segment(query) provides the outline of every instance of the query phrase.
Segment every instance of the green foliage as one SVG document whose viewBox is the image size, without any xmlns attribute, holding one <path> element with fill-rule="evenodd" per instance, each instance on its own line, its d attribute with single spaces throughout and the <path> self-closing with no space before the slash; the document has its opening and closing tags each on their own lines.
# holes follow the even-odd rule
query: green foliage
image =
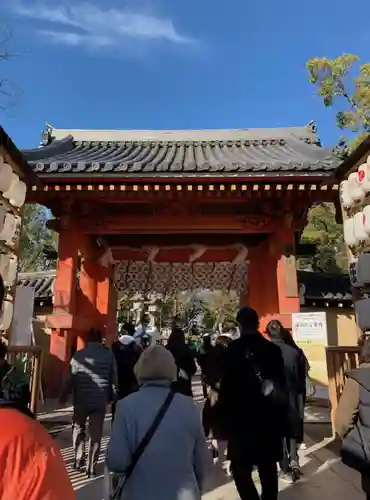
<svg viewBox="0 0 370 500">
<path fill-rule="evenodd" d="M 226 323 L 232 322 L 235 320 L 239 305 L 238 297 L 236 293 L 224 291 L 213 291 L 205 298 L 205 308 L 202 322 L 204 327 L 207 329 L 212 329 L 217 328 L 218 325 L 223 325 Z"/>
<path fill-rule="evenodd" d="M 338 224 L 335 219 L 335 209 L 333 204 L 329 203 L 323 203 L 313 207 L 309 212 L 307 225 L 302 235 L 301 243 L 315 243 L 317 246 L 317 252 L 312 258 L 304 259 L 300 259 L 299 264 L 301 268 L 305 268 L 309 267 L 316 271 L 332 272 L 347 271 L 347 265 L 346 250 L 343 238 L 343 232 L 342 225 Z"/>
<path fill-rule="evenodd" d="M 354 149 L 370 134 L 370 63 L 360 65 L 359 56 L 351 54 L 344 54 L 334 59 L 323 57 L 310 59 L 306 65 L 311 83 L 317 87 L 319 96 L 323 99 L 324 107 L 332 107 L 338 110 L 336 114 L 336 120 L 338 128 L 349 131 L 354 139 L 349 142 L 349 148 Z M 342 226 L 335 222 L 335 210 L 331 204 L 324 203 L 311 209 L 308 218 L 308 224 L 302 235 L 302 242 L 317 243 L 317 253 L 313 259 L 301 259 L 300 265 L 304 267 L 311 266 L 314 270 L 331 271 L 347 271 L 347 261 Z"/>
<path fill-rule="evenodd" d="M 160 329 L 167 327 L 171 328 L 174 317 L 178 318 L 179 322 L 182 326 L 188 325 L 199 316 L 202 318 L 202 325 L 208 329 L 212 329 L 227 322 L 234 322 L 238 308 L 238 298 L 236 293 L 216 291 L 212 292 L 205 291 L 203 292 L 182 292 L 175 295 L 171 295 L 155 298 L 152 303 L 156 306 L 156 311 L 153 312 L 156 326 Z M 137 296 L 126 294 L 121 299 L 118 314 L 118 322 L 123 323 L 130 320 L 134 322 L 134 315 L 131 310 L 134 301 L 141 301 Z"/>
<path fill-rule="evenodd" d="M 21 250 L 20 267 L 20 272 L 27 272 L 44 271 L 54 267 L 55 262 L 48 262 L 43 254 L 43 250 L 46 244 L 57 249 L 57 234 L 46 227 L 46 222 L 48 219 L 48 214 L 46 209 L 39 205 L 26 204 L 24 211 L 24 215 L 22 231 L 20 243 Z"/>
<path fill-rule="evenodd" d="M 27 362 L 26 360 L 18 359 L 12 363 L 8 371 L 4 376 L 0 382 L 0 394 L 8 400 L 12 401 L 16 401 L 21 399 L 24 392 L 24 388 L 28 386 L 29 382 L 29 374 L 26 372 Z"/>
<path fill-rule="evenodd" d="M 338 127 L 343 130 L 348 130 L 356 135 L 356 139 L 350 143 L 350 148 L 356 147 L 370 132 L 370 63 L 359 65 L 359 57 L 352 54 L 345 54 L 335 59 L 329 59 L 325 57 L 310 59 L 306 65 L 309 75 L 311 84 L 317 85 L 319 96 L 321 96 L 326 107 L 331 107 L 336 105 L 343 101 L 345 107 L 337 112 L 336 117 Z"/>
</svg>

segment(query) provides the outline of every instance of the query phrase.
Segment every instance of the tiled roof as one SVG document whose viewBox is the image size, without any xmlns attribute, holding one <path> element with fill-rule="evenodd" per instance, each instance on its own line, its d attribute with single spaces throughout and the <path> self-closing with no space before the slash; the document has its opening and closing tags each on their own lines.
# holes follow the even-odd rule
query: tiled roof
<svg viewBox="0 0 370 500">
<path fill-rule="evenodd" d="M 35 300 L 40 300 L 38 301 L 49 299 L 52 297 L 52 285 L 56 275 L 55 271 L 46 271 L 48 272 L 25 273 L 20 273 L 18 276 L 18 280 L 17 285 L 32 287 L 35 289 Z"/>
<path fill-rule="evenodd" d="M 304 285 L 304 296 L 305 300 L 314 300 L 341 301 L 347 301 L 352 300 L 352 296 L 350 282 L 348 275 L 336 273 L 337 274 L 303 271 L 298 271 L 298 278 L 301 285 Z"/>
<path fill-rule="evenodd" d="M 348 301 L 352 300 L 351 290 L 348 275 L 323 273 L 304 271 L 298 271 L 298 278 L 301 285 L 304 285 L 305 290 L 304 295 L 305 300 L 310 300 L 315 301 L 319 300 L 334 301 Z M 47 271 L 49 272 L 29 273 L 23 273 L 19 274 L 18 285 L 31 286 L 35 287 L 35 300 L 43 300 L 50 299 L 52 295 L 52 284 L 55 278 L 55 271 Z"/>
<path fill-rule="evenodd" d="M 341 158 L 331 150 L 320 147 L 314 126 L 310 124 L 304 127 L 265 129 L 179 131 L 115 131 L 61 130 L 48 127 L 44 134 L 43 146 L 37 149 L 22 151 L 35 172 L 41 176 L 63 175 L 86 176 L 98 175 L 148 176 L 159 175 L 166 176 L 226 176 L 230 175 L 247 176 L 276 175 L 327 175 L 333 172 L 341 162 Z"/>
</svg>

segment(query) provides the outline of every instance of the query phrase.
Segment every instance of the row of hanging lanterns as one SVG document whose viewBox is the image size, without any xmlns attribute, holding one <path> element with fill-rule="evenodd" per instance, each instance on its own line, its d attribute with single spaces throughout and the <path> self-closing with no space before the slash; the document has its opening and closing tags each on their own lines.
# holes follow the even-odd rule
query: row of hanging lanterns
<svg viewBox="0 0 370 500">
<path fill-rule="evenodd" d="M 27 187 L 26 185 L 13 170 L 11 166 L 3 160 L 5 159 L 0 156 L 0 191 L 4 199 L 8 200 L 11 205 L 17 208 L 20 208 L 24 205 L 27 191 Z"/>
<path fill-rule="evenodd" d="M 340 201 L 345 215 L 343 225 L 344 240 L 347 246 L 350 250 L 349 274 L 351 285 L 359 291 L 354 297 L 355 299 L 354 303 L 357 325 L 363 331 L 368 331 L 370 328 L 370 299 L 366 295 L 370 285 L 370 254 L 366 251 L 370 242 L 370 207 L 367 203 L 370 192 L 370 154 L 366 162 L 361 165 L 356 172 L 350 174 L 347 180 L 343 181 L 340 186 Z"/>
<path fill-rule="evenodd" d="M 0 199 L 4 200 L 0 203 L 0 243 L 3 244 L 0 255 L 0 272 L 4 282 L 6 294 L 0 314 L 0 331 L 7 331 L 10 327 L 13 319 L 14 303 L 14 297 L 12 293 L 12 289 L 16 284 L 18 268 L 18 257 L 14 251 L 20 231 L 21 221 L 21 217 L 19 211 L 25 203 L 27 188 L 26 183 L 19 178 L 11 165 L 6 162 L 4 158 L 0 155 Z"/>
<path fill-rule="evenodd" d="M 344 239 L 346 244 L 350 247 L 354 247 L 363 243 L 370 243 L 370 205 L 363 206 L 366 197 L 370 192 L 370 154 L 366 163 L 361 165 L 356 172 L 350 174 L 347 180 L 343 181 L 340 186 L 340 201 L 342 206 L 349 216 L 343 223 Z"/>
</svg>

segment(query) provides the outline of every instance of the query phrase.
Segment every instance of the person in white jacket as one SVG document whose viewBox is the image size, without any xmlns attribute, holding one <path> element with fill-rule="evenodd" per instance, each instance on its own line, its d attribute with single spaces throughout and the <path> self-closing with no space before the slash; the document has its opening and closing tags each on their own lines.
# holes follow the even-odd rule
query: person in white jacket
<svg viewBox="0 0 370 500">
<path fill-rule="evenodd" d="M 143 339 L 146 337 L 149 339 L 149 345 L 152 346 L 156 345 L 160 339 L 160 334 L 158 330 L 148 316 L 144 316 L 142 319 L 140 324 L 136 327 L 134 336 L 135 340 L 138 344 L 141 344 Z"/>
</svg>

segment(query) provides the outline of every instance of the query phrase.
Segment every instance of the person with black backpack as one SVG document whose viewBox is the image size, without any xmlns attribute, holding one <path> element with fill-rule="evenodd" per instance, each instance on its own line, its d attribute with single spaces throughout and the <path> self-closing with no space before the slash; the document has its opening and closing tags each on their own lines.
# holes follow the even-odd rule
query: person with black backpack
<svg viewBox="0 0 370 500">
<path fill-rule="evenodd" d="M 259 319 L 255 310 L 245 306 L 239 312 L 237 318 L 241 333 L 240 337 L 229 344 L 223 357 L 219 398 L 219 416 L 222 420 L 228 442 L 228 457 L 230 461 L 230 468 L 241 500 L 256 500 L 260 498 L 252 478 L 253 467 L 258 468 L 262 489 L 262 500 L 278 500 L 278 479 L 277 462 L 281 461 L 283 438 L 286 434 L 287 393 L 283 360 L 280 348 L 259 334 Z"/>
<path fill-rule="evenodd" d="M 283 356 L 285 375 L 288 393 L 288 431 L 284 439 L 283 446 L 283 457 L 280 463 L 280 471 L 281 479 L 289 483 L 294 483 L 300 479 L 302 474 L 300 469 L 299 462 L 298 449 L 299 443 L 303 442 L 303 418 L 304 398 L 306 386 L 306 371 L 305 358 L 301 350 L 297 347 L 288 344 L 285 339 L 286 331 L 280 321 L 276 320 L 271 320 L 266 327 L 266 332 L 272 343 L 279 347 Z"/>
</svg>

